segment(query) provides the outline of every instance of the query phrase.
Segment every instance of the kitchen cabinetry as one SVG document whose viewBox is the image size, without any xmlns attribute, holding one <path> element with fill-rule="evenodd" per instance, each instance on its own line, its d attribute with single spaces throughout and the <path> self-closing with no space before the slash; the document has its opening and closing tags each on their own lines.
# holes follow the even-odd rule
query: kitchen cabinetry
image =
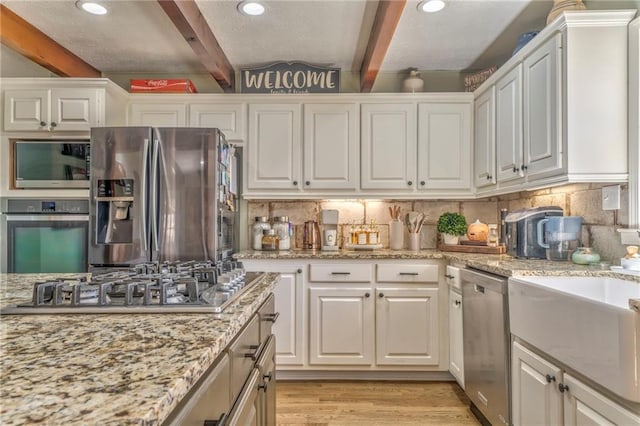
<svg viewBox="0 0 640 426">
<path fill-rule="evenodd" d="M 186 103 L 140 102 L 134 102 L 129 105 L 129 126 L 174 127 L 185 127 L 186 123 L 187 107 Z"/>
<path fill-rule="evenodd" d="M 66 88 L 37 89 L 27 90 L 23 89 L 9 90 L 4 91 L 4 131 L 53 131 L 57 132 L 70 131 L 89 131 L 91 127 L 103 125 L 104 117 L 105 89 L 92 88 Z"/>
<path fill-rule="evenodd" d="M 474 182 L 477 189 L 494 186 L 495 182 L 495 87 L 491 86 L 477 96 L 475 103 L 474 118 L 474 139 L 475 143 L 474 162 Z"/>
<path fill-rule="evenodd" d="M 357 108 L 356 103 L 304 104 L 304 190 L 328 189 L 356 190 L 358 185 L 359 141 Z"/>
<path fill-rule="evenodd" d="M 301 162 L 302 149 L 301 144 L 301 104 L 287 103 L 277 104 L 249 104 L 249 137 L 247 147 L 246 175 L 246 187 L 248 191 L 261 189 L 265 190 L 284 189 L 291 193 L 296 192 L 302 187 Z"/>
<path fill-rule="evenodd" d="M 189 103 L 189 127 L 218 128 L 222 131 L 228 141 L 242 141 L 246 140 L 246 104 L 240 103 L 221 102 L 217 99 L 210 102 L 204 103 Z"/>
<path fill-rule="evenodd" d="M 418 103 L 417 187 L 419 190 L 462 189 L 469 191 L 471 187 L 471 102 L 453 103 Z"/>
<path fill-rule="evenodd" d="M 361 153 L 362 157 L 361 170 L 361 188 L 366 189 L 411 190 L 416 186 L 416 125 L 417 115 L 414 103 L 400 103 L 370 104 L 361 104 Z"/>
<path fill-rule="evenodd" d="M 477 192 L 486 195 L 543 187 L 569 182 L 625 182 L 628 176 L 627 155 L 627 69 L 628 59 L 626 51 L 627 25 L 635 12 L 618 10 L 568 12 L 543 30 L 495 73 L 476 92 L 475 139 L 475 181 Z M 490 117 L 491 91 L 495 93 L 496 108 L 495 118 Z M 494 165 L 491 150 L 497 148 L 497 171 Z M 491 126 L 495 126 L 495 141 L 491 141 Z M 493 186 L 495 174 L 498 185 Z"/>
<path fill-rule="evenodd" d="M 640 424 L 640 417 L 574 377 L 552 362 L 516 341 L 512 346 L 512 409 L 514 426 L 523 425 L 547 425 L 566 424 L 570 425 L 593 424 L 606 424 L 623 425 Z"/>
</svg>

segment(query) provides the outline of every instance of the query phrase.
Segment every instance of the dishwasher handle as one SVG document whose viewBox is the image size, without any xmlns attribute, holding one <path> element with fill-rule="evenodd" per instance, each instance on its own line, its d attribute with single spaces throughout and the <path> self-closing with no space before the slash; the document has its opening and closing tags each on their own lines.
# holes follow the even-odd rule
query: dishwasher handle
<svg viewBox="0 0 640 426">
<path fill-rule="evenodd" d="M 485 292 L 485 288 L 482 286 L 475 284 L 474 286 L 474 290 L 475 292 L 484 294 Z"/>
</svg>

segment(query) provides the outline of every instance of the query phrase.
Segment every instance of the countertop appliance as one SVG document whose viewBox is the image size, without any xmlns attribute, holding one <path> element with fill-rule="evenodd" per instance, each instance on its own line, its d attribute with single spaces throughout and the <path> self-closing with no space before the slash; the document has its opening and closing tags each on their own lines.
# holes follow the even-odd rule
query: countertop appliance
<svg viewBox="0 0 640 426">
<path fill-rule="evenodd" d="M 243 293 L 263 280 L 266 275 L 260 272 L 245 272 L 242 266 L 232 261 L 220 262 L 216 265 L 208 261 L 198 262 L 179 262 L 149 263 L 136 265 L 127 270 L 116 270 L 100 273 L 94 273 L 90 279 L 84 275 L 66 279 L 61 279 L 38 282 L 34 284 L 32 300 L 13 307 L 3 308 L 0 313 L 7 314 L 106 313 L 219 313 Z"/>
<path fill-rule="evenodd" d="M 339 250 L 338 239 L 338 225 L 339 211 L 334 209 L 323 209 L 321 212 L 321 221 L 323 226 L 322 237 L 322 251 L 335 251 Z"/>
<path fill-rule="evenodd" d="M 551 206 L 527 208 L 508 213 L 505 218 L 506 232 L 506 246 L 507 254 L 517 258 L 538 259 L 546 259 L 546 250 L 538 242 L 538 222 L 548 217 L 557 216 L 563 216 L 563 211 L 561 207 Z"/>
<path fill-rule="evenodd" d="M 95 268 L 126 267 L 145 262 L 172 262 L 180 260 L 215 261 L 228 258 L 237 247 L 238 183 L 240 159 L 234 147 L 226 142 L 223 134 L 217 129 L 190 128 L 110 127 L 91 129 L 92 156 L 91 161 L 89 265 L 91 270 Z"/>
<path fill-rule="evenodd" d="M 462 269 L 460 273 L 462 289 L 463 309 L 463 347 L 465 391 L 471 401 L 471 409 L 479 418 L 483 417 L 493 425 L 510 425 L 510 336 L 508 306 L 508 282 L 507 278 L 472 269 Z"/>
<path fill-rule="evenodd" d="M 0 260 L 0 272 L 17 273 L 78 273 L 87 271 L 88 264 L 87 260 L 88 256 L 87 247 L 89 236 L 89 202 L 85 199 L 46 199 L 4 198 L 0 201 Z"/>
</svg>

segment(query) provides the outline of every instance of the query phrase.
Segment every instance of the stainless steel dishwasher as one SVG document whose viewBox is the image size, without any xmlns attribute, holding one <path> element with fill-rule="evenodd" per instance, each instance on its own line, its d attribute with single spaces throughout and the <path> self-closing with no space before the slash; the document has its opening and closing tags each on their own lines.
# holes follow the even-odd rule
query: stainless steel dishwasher
<svg viewBox="0 0 640 426">
<path fill-rule="evenodd" d="M 462 269 L 461 274 L 463 309 L 463 340 L 465 383 L 465 391 L 471 401 L 471 409 L 484 423 L 489 422 L 493 425 L 510 425 L 510 339 L 507 292 L 507 278 L 472 269 Z"/>
</svg>

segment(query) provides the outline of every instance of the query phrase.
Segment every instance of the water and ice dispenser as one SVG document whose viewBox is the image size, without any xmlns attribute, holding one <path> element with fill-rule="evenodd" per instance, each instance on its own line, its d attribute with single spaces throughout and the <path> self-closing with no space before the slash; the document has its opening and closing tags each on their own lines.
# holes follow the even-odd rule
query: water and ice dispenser
<svg viewBox="0 0 640 426">
<path fill-rule="evenodd" d="M 133 242 L 133 231 L 134 179 L 105 179 L 103 180 L 98 180 L 96 203 L 96 240 L 97 244 L 129 244 Z"/>
</svg>

